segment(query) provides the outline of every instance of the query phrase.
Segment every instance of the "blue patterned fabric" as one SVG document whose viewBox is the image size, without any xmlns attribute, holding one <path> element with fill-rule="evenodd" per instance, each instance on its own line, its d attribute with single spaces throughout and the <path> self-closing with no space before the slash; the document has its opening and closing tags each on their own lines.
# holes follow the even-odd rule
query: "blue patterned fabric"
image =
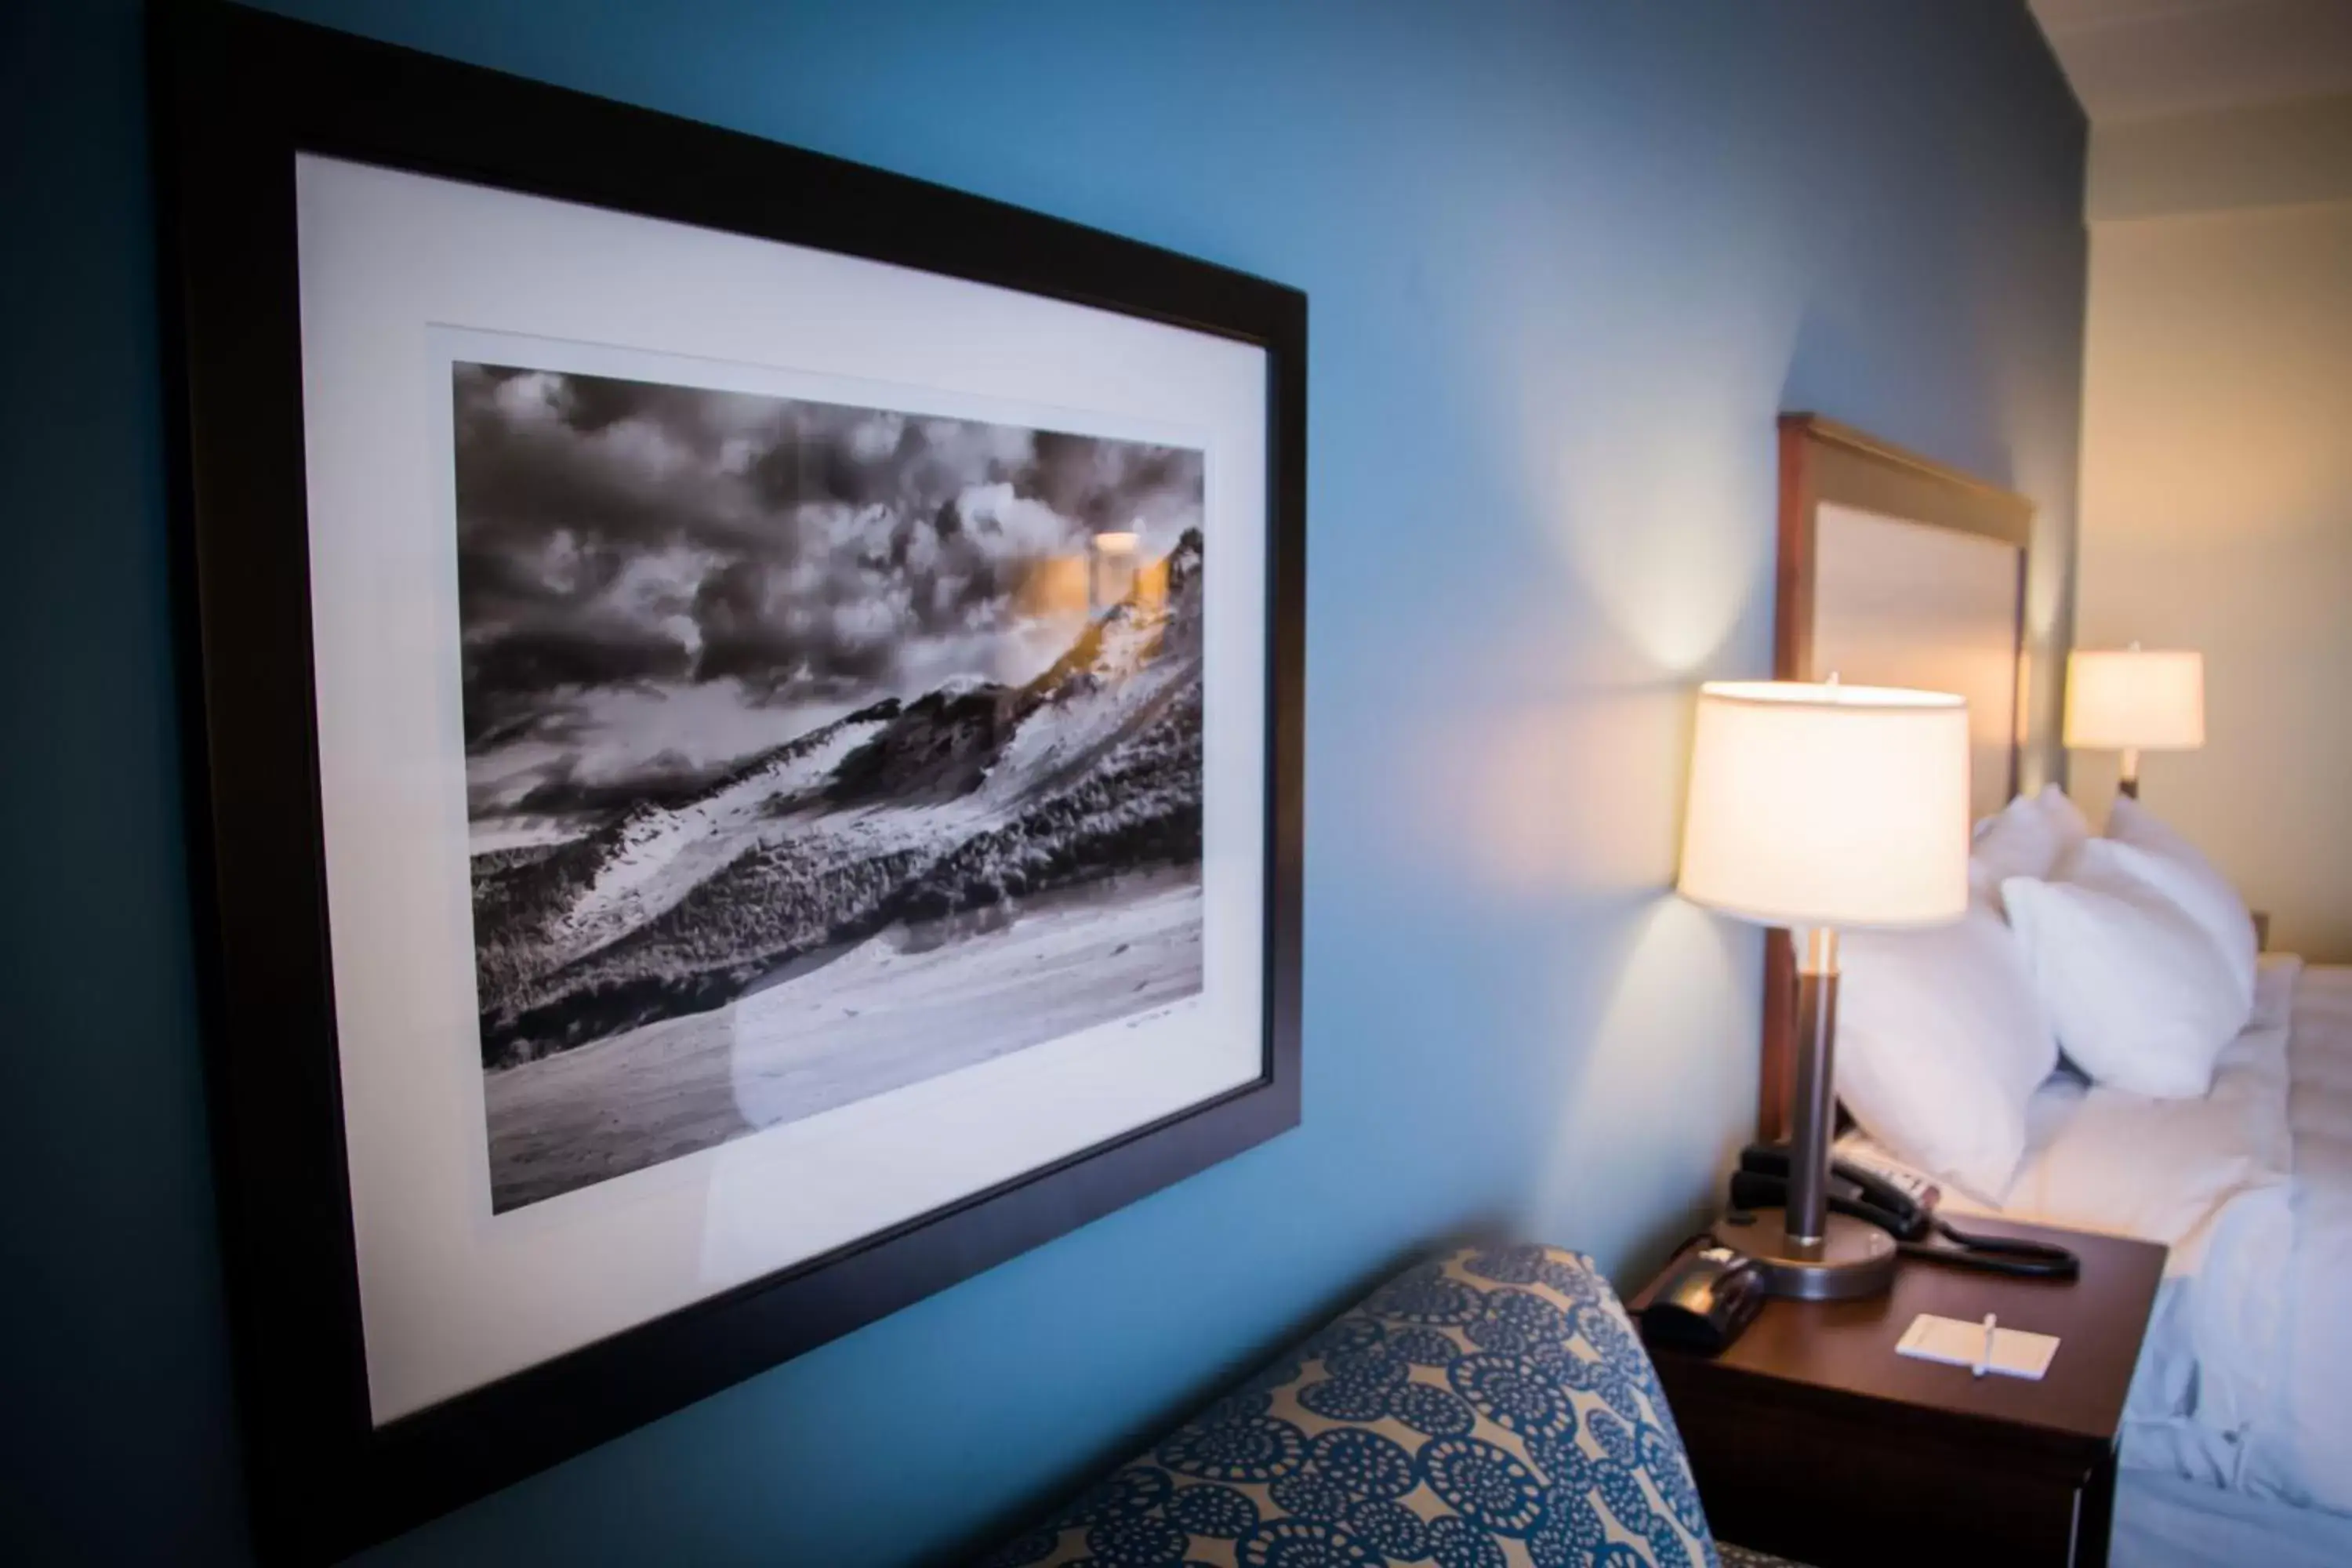
<svg viewBox="0 0 2352 1568">
<path fill-rule="evenodd" d="M 982 1560 L 991 1568 L 1087 1563 L 1108 1568 L 1336 1568 L 1386 1563 L 1432 1563 L 1436 1568 L 1721 1568 L 1674 1423 L 1648 1359 L 1614 1294 L 1584 1256 L 1528 1246 L 1465 1249 L 1411 1269 L 1105 1481 L 1066 1514 Z"/>
</svg>

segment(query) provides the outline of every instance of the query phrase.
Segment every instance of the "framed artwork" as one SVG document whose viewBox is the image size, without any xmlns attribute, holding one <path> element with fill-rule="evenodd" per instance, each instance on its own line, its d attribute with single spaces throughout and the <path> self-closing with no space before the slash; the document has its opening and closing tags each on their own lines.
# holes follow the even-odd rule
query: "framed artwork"
<svg viewBox="0 0 2352 1568">
<path fill-rule="evenodd" d="M 1043 216 L 768 142 L 223 5 L 158 6 L 155 66 L 198 855 L 220 1184 L 259 1541 L 279 1560 L 338 1557 L 838 1335 L 1269 1137 L 1297 1121 L 1306 301 L 1295 290 Z"/>
</svg>

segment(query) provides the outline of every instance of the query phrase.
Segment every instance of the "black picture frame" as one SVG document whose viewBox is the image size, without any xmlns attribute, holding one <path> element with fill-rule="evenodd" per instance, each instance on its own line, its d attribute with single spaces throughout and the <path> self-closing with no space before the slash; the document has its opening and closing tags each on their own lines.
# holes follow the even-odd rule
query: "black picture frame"
<svg viewBox="0 0 2352 1568">
<path fill-rule="evenodd" d="M 326 1561 L 382 1540 L 871 1321 L 1276 1135 L 1299 1121 L 1307 299 L 1297 290 L 1072 223 L 749 136 L 226 5 L 165 3 L 151 14 L 151 74 L 163 271 L 193 863 L 218 1183 L 256 1541 L 271 1562 Z M 888 262 L 1149 319 L 1263 347 L 1268 371 L 1268 636 L 1264 1072 L 1255 1082 L 986 1192 L 379 1427 L 371 1425 L 337 1056 L 311 665 L 294 162 L 305 151 Z"/>
</svg>

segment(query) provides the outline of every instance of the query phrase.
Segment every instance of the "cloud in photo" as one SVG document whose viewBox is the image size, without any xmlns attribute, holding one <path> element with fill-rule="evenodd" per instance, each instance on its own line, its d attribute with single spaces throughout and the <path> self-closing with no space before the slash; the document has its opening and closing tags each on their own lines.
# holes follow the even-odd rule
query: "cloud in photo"
<svg viewBox="0 0 2352 1568">
<path fill-rule="evenodd" d="M 709 738 L 703 751 L 738 755 L 789 737 L 816 714 L 842 712 L 884 695 L 914 695 L 959 672 L 1024 679 L 1066 645 L 1068 625 L 1039 626 L 1019 592 L 1045 563 L 1083 552 L 1094 532 L 1138 529 L 1148 559 L 1202 520 L 1202 457 L 1181 448 L 783 398 L 475 363 L 454 367 L 457 501 L 467 738 L 476 811 L 511 809 L 538 786 L 543 802 L 571 790 L 583 802 L 625 795 L 631 778 L 687 780 L 730 759 L 677 744 L 681 730 Z M 653 705 L 678 702 L 679 718 L 651 720 Z"/>
</svg>

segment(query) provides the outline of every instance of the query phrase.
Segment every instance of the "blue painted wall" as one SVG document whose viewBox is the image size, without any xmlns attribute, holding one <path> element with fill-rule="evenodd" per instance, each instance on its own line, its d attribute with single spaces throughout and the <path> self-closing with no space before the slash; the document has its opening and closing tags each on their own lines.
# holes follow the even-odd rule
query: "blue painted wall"
<svg viewBox="0 0 2352 1568">
<path fill-rule="evenodd" d="M 2083 283 L 2080 117 L 2021 5 L 1981 4 L 871 5 L 678 0 L 289 0 L 311 18 L 877 163 L 1201 255 L 1304 287 L 1313 306 L 1307 1124 L 1296 1132 L 1044 1249 L 388 1546 L 373 1562 L 887 1563 L 937 1551 L 1034 1506 L 1450 1226 L 1498 1215 L 1630 1269 L 1654 1258 L 1696 1213 L 1750 1105 L 1757 941 L 1666 899 L 1691 682 L 1768 667 L 1774 410 L 1812 406 L 2023 488 L 2043 505 L 2051 560 L 2070 556 Z M 130 0 L 24 0 L 0 9 L 0 472 L 6 735 L 0 770 L 0 1553 L 20 1561 L 241 1561 L 245 1555 L 205 1143 L 177 785 L 137 14 Z M 2063 572 L 2037 590 L 2043 630 L 2063 635 Z"/>
</svg>

